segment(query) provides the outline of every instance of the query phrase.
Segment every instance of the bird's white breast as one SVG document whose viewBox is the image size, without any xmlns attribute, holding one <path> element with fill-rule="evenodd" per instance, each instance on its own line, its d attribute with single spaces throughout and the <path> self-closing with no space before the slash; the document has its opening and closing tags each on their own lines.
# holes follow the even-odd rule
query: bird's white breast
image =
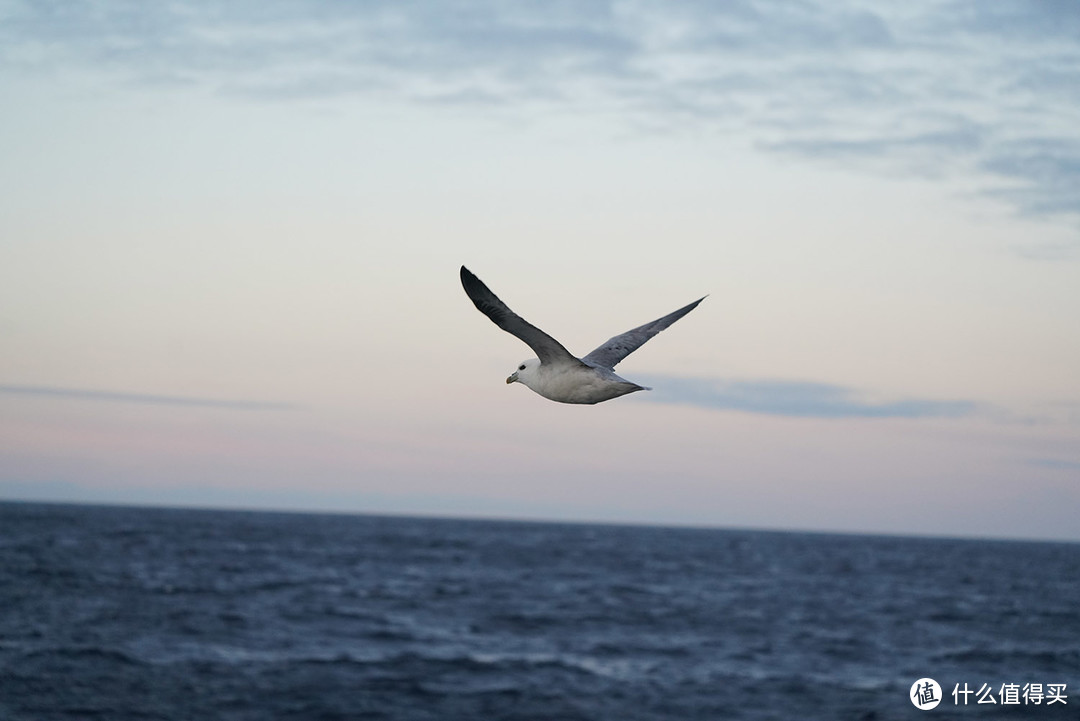
<svg viewBox="0 0 1080 721">
<path fill-rule="evenodd" d="M 553 401 L 577 404 L 593 404 L 643 389 L 639 385 L 626 381 L 612 374 L 607 378 L 594 368 L 582 365 L 567 367 L 540 367 L 535 384 L 529 386 L 537 393 Z"/>
</svg>

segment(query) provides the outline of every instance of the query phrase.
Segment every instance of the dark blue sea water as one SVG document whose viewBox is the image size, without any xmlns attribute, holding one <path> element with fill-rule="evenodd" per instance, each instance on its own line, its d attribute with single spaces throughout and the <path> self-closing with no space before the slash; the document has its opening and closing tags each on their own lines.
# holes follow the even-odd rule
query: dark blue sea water
<svg viewBox="0 0 1080 721">
<path fill-rule="evenodd" d="M 1080 545 L 660 528 L 0 503 L 0 720 L 41 721 L 56 719 L 244 719 L 470 719 L 807 719 L 1080 718 Z M 1003 684 L 1064 684 L 1065 703 L 1001 704 Z M 938 680 L 945 700 L 933 711 L 920 711 L 908 700 L 912 683 L 924 676 Z M 955 684 L 992 688 L 996 704 L 955 704 Z"/>
</svg>

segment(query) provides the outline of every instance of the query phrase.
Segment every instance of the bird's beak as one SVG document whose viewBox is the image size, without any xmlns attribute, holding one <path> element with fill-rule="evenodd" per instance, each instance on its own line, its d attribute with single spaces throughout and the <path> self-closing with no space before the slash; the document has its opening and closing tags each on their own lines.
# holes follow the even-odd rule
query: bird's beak
<svg viewBox="0 0 1080 721">
<path fill-rule="evenodd" d="M 515 372 L 509 376 L 506 380 L 506 384 L 510 384 L 518 381 L 518 376 L 517 372 Z"/>
</svg>

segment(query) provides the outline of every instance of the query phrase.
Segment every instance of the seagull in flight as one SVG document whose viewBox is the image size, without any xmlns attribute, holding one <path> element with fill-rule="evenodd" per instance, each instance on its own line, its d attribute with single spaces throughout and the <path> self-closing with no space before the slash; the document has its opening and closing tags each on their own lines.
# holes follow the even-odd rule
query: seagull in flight
<svg viewBox="0 0 1080 721">
<path fill-rule="evenodd" d="M 507 385 L 518 381 L 543 397 L 557 402 L 577 404 L 595 404 L 637 391 L 650 389 L 619 377 L 613 370 L 614 366 L 654 336 L 697 307 L 704 297 L 661 318 L 615 336 L 582 358 L 575 357 L 557 340 L 517 315 L 474 274 L 462 265 L 460 275 L 464 290 L 476 307 L 502 329 L 522 340 L 536 353 L 537 357 L 523 361 L 506 380 Z"/>
</svg>

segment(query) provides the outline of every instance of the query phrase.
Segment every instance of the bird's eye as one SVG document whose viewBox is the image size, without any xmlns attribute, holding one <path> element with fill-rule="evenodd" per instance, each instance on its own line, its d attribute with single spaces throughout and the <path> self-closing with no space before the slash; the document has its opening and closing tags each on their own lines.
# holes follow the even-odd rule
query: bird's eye
<svg viewBox="0 0 1080 721">
<path fill-rule="evenodd" d="M 525 365 L 523 364 L 521 365 L 520 365 L 518 370 L 521 371 L 521 370 L 525 370 Z"/>
</svg>

